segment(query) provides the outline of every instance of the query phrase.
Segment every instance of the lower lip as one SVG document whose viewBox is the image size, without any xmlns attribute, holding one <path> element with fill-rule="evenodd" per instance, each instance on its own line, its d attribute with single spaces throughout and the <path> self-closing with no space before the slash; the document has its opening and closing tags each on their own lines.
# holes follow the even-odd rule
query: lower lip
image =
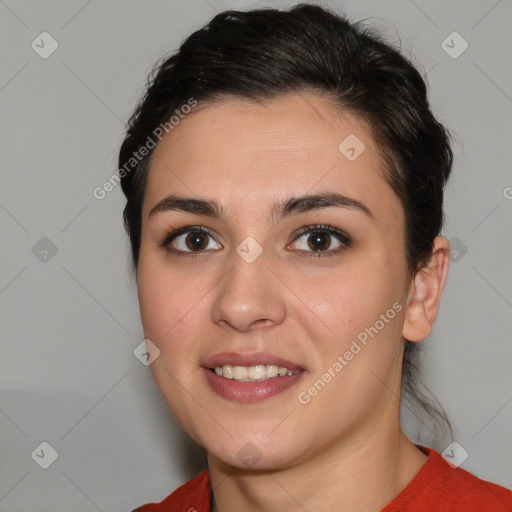
<svg viewBox="0 0 512 512">
<path fill-rule="evenodd" d="M 202 368 L 204 374 L 211 388 L 219 395 L 227 399 L 245 403 L 251 403 L 264 400 L 285 391 L 295 385 L 302 377 L 305 371 L 301 370 L 297 374 L 281 376 L 262 381 L 246 382 L 242 382 L 220 376 L 211 370 L 206 368 Z"/>
</svg>

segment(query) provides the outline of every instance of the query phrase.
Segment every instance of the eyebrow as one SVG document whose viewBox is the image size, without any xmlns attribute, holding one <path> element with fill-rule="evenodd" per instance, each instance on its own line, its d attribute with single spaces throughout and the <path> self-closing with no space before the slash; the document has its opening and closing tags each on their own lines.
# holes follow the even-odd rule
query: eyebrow
<svg viewBox="0 0 512 512">
<path fill-rule="evenodd" d="M 358 210 L 365 214 L 375 221 L 375 217 L 371 210 L 362 202 L 338 193 L 319 193 L 300 196 L 295 196 L 279 202 L 274 205 L 271 210 L 271 218 L 273 222 L 281 220 L 294 214 L 303 213 L 330 207 L 341 207 Z M 224 212 L 222 207 L 217 201 L 206 199 L 200 199 L 192 197 L 187 197 L 175 195 L 170 195 L 158 202 L 151 210 L 148 215 L 149 218 L 158 213 L 169 211 L 179 211 L 216 218 L 220 220 L 224 220 Z"/>
</svg>

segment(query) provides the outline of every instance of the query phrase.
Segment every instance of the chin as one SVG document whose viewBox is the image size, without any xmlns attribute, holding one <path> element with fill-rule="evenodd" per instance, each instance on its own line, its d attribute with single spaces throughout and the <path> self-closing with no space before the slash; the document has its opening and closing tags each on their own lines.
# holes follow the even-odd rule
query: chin
<svg viewBox="0 0 512 512">
<path fill-rule="evenodd" d="M 226 465 L 237 469 L 249 471 L 273 471 L 285 469 L 293 466 L 297 457 L 297 453 L 286 453 L 286 449 L 277 451 L 273 448 L 270 450 L 261 450 L 251 442 L 247 442 L 239 451 L 233 451 L 232 446 L 230 449 L 210 450 L 206 448 L 207 453 L 211 456 L 219 460 Z"/>
<path fill-rule="evenodd" d="M 226 433 L 220 437 L 205 433 L 197 439 L 198 444 L 202 445 L 210 456 L 229 466 L 243 470 L 266 471 L 283 469 L 294 466 L 305 449 L 303 437 L 300 446 L 300 453 L 292 432 L 273 433 L 270 437 L 261 435 L 261 431 L 255 433 L 252 429 L 246 431 L 242 434 L 238 432 L 232 432 L 233 437 Z M 272 432 L 267 427 L 264 432 Z"/>
</svg>

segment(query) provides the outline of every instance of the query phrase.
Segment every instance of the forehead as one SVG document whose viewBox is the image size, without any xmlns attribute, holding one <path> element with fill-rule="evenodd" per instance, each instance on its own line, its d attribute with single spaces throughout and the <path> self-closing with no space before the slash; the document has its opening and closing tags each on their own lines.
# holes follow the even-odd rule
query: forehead
<svg viewBox="0 0 512 512">
<path fill-rule="evenodd" d="M 327 98 L 312 93 L 290 94 L 261 102 L 239 99 L 228 99 L 210 104 L 194 111 L 169 132 L 156 147 L 152 158 L 145 195 L 144 210 L 147 214 L 152 205 L 169 193 L 210 197 L 228 205 L 240 200 L 248 201 L 252 198 L 260 205 L 294 195 L 313 193 L 317 190 L 331 190 L 388 208 L 397 208 L 397 199 L 384 179 L 384 165 L 380 151 L 363 120 L 338 108 Z"/>
</svg>

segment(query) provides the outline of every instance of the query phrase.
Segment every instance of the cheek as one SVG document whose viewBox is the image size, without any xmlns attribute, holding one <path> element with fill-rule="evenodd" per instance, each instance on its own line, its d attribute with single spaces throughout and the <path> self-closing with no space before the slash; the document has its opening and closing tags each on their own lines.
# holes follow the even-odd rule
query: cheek
<svg viewBox="0 0 512 512">
<path fill-rule="evenodd" d="M 391 261 L 382 262 L 382 258 L 375 254 L 370 258 L 362 259 L 334 270 L 327 275 L 312 277 L 295 276 L 293 292 L 300 300 L 294 301 L 296 310 L 292 313 L 314 341 L 315 350 L 323 366 L 335 360 L 335 356 L 344 354 L 350 348 L 353 340 L 359 340 L 366 354 L 362 357 L 358 355 L 357 360 L 365 360 L 369 357 L 383 360 L 386 353 L 391 355 L 400 340 L 401 330 L 401 320 L 403 316 L 402 297 L 400 290 L 401 279 L 399 269 L 393 267 Z M 375 346 L 371 351 L 365 349 L 365 341 Z"/>
<path fill-rule="evenodd" d="M 322 324 L 325 330 L 334 334 L 345 334 L 376 320 L 377 315 L 392 306 L 394 293 L 386 273 L 381 270 L 377 271 L 368 265 L 348 265 L 321 275 L 305 277 L 301 275 L 290 276 L 290 280 L 295 284 L 291 288 L 298 300 L 294 301 L 302 313 L 302 318 L 316 318 L 317 323 Z"/>
<path fill-rule="evenodd" d="M 201 284 L 201 280 L 183 277 L 171 272 L 159 263 L 147 261 L 140 261 L 137 284 L 141 318 L 144 329 L 145 336 L 149 338 L 162 350 L 169 350 L 175 345 L 179 346 L 184 344 L 175 344 L 170 341 L 184 338 L 187 327 L 193 321 L 201 307 L 201 299 L 206 293 Z"/>
</svg>

